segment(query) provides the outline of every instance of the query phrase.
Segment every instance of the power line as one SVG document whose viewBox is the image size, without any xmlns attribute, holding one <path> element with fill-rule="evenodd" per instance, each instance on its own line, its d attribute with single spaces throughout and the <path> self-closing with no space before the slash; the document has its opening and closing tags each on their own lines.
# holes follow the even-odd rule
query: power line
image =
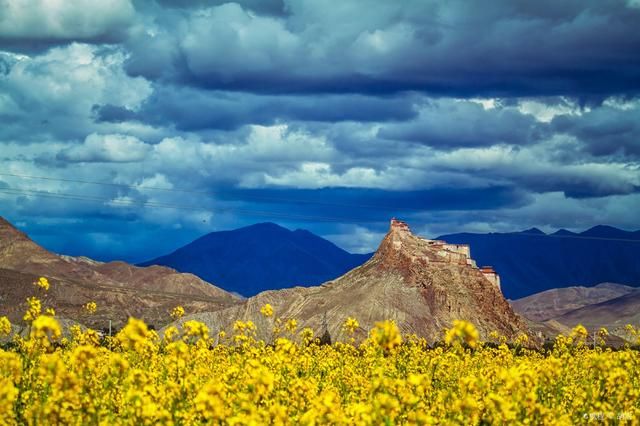
<svg viewBox="0 0 640 426">
<path fill-rule="evenodd" d="M 125 206 L 138 206 L 150 208 L 164 208 L 191 211 L 195 211 L 208 212 L 212 211 L 225 212 L 233 212 L 241 215 L 270 217 L 296 220 L 346 223 L 361 223 L 362 219 L 340 217 L 299 215 L 288 213 L 283 213 L 268 211 L 247 209 L 232 207 L 210 207 L 188 206 L 168 203 L 150 202 L 132 200 L 116 199 L 64 193 L 52 193 L 41 191 L 5 188 L 1 188 L 0 193 L 12 195 L 20 195 L 50 198 L 67 199 L 105 204 L 113 204 Z"/>
<path fill-rule="evenodd" d="M 501 233 L 504 235 L 522 235 L 538 237 L 564 238 L 569 239 L 574 239 L 597 240 L 612 241 L 631 242 L 640 243 L 640 239 L 611 238 L 609 237 L 586 236 L 582 235 L 565 235 L 543 234 L 523 232 L 515 232 L 507 234 Z"/>
<path fill-rule="evenodd" d="M 341 223 L 362 223 L 363 219 L 340 217 L 299 215 L 288 213 L 283 213 L 270 211 L 246 209 L 233 207 L 209 207 L 187 206 L 168 203 L 150 202 L 131 200 L 118 199 L 63 193 L 51 193 L 43 191 L 27 190 L 7 188 L 1 188 L 0 193 L 11 195 L 21 195 L 50 198 L 65 199 L 105 204 L 112 204 L 126 206 L 138 206 L 148 208 L 163 208 L 190 211 L 211 212 L 209 211 L 226 212 L 231 212 L 241 215 L 266 217 L 296 220 Z M 524 232 L 504 234 L 501 235 L 522 235 L 538 237 L 592 240 L 615 241 L 623 242 L 640 243 L 640 240 L 620 238 L 574 235 L 563 235 L 543 234 Z"/>
<path fill-rule="evenodd" d="M 150 190 L 179 193 L 206 195 L 210 196 L 223 195 L 230 191 L 203 191 L 178 188 L 167 188 L 138 185 L 124 184 L 111 182 L 49 177 L 18 174 L 0 172 L 0 176 L 5 176 L 26 179 L 33 179 L 50 181 L 97 185 L 142 190 Z M 340 203 L 312 200 L 307 200 L 256 195 L 248 195 L 244 194 L 239 201 L 246 200 L 268 201 L 289 203 L 302 204 L 312 204 L 328 206 L 356 208 L 360 209 L 391 210 L 397 210 L 395 206 Z M 401 210 L 422 211 L 423 209 L 405 206 Z"/>
<path fill-rule="evenodd" d="M 65 193 L 54 193 L 33 190 L 6 188 L 1 188 L 0 193 L 12 195 L 27 195 L 41 197 L 55 198 L 130 206 L 138 206 L 150 208 L 164 208 L 191 211 L 206 211 L 231 212 L 247 216 L 256 216 L 308 221 L 313 221 L 343 223 L 361 223 L 363 219 L 329 216 L 311 216 L 260 210 L 256 210 L 233 207 L 210 207 L 188 206 L 170 203 L 151 202 L 117 199 Z M 7 176 L 32 179 L 99 185 L 134 189 L 153 190 L 172 192 L 188 193 L 204 195 L 215 195 L 211 192 L 172 188 L 163 188 L 104 182 L 25 175 L 0 172 L 0 176 Z M 516 234 L 526 236 L 593 240 L 614 241 L 640 243 L 640 240 L 631 239 L 576 235 L 560 235 L 520 232 Z M 348 207 L 384 209 L 395 209 L 394 207 L 386 206 L 358 205 L 320 202 L 309 200 L 298 200 L 270 197 L 245 197 L 250 198 L 298 203 Z M 410 210 L 423 211 L 423 209 L 409 208 L 403 207 L 402 210 Z"/>
<path fill-rule="evenodd" d="M 211 194 L 210 192 L 204 191 L 199 191 L 175 188 L 169 188 L 153 187 L 138 185 L 123 184 L 111 182 L 97 181 L 81 180 L 77 179 L 59 178 L 40 176 L 25 175 L 21 174 L 5 173 L 0 172 L 0 176 L 7 176 L 21 178 L 44 180 L 51 181 L 76 183 L 89 184 L 135 189 L 143 189 L 164 191 L 203 194 Z"/>
</svg>

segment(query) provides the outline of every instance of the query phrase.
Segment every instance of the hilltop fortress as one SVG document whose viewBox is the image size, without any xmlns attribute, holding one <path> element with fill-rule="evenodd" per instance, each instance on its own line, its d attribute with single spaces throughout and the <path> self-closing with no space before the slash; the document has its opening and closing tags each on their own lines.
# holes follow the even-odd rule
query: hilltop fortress
<svg viewBox="0 0 640 426">
<path fill-rule="evenodd" d="M 419 239 L 427 243 L 428 248 L 437 256 L 429 256 L 428 260 L 432 262 L 441 262 L 468 266 L 479 270 L 487 280 L 500 289 L 500 277 L 492 266 L 486 266 L 478 267 L 475 260 L 471 259 L 470 246 L 467 244 L 451 244 L 441 240 L 431 240 L 418 236 Z M 389 230 L 413 235 L 409 225 L 405 222 L 392 217 Z"/>
<path fill-rule="evenodd" d="M 442 340 L 442 329 L 450 328 L 455 320 L 468 320 L 476 326 L 482 338 L 487 339 L 491 332 L 496 331 L 511 340 L 523 333 L 531 335 L 526 323 L 514 313 L 501 291 L 497 274 L 489 267 L 479 268 L 470 256 L 470 246 L 426 239 L 413 234 L 405 222 L 393 218 L 389 230 L 370 259 L 341 276 L 318 286 L 289 288 L 281 290 L 263 292 L 236 305 L 218 311 L 192 315 L 180 320 L 196 319 L 205 322 L 211 331 L 229 330 L 236 319 L 252 320 L 262 332 L 257 336 L 264 339 L 272 339 L 268 319 L 261 314 L 261 307 L 268 302 L 281 318 L 297 318 L 300 327 L 309 327 L 318 335 L 328 334 L 338 339 L 344 338 L 343 325 L 346 318 L 355 317 L 361 325 L 353 336 L 358 340 L 365 339 L 370 329 L 380 320 L 394 320 L 402 332 L 424 337 L 431 342 Z"/>
</svg>

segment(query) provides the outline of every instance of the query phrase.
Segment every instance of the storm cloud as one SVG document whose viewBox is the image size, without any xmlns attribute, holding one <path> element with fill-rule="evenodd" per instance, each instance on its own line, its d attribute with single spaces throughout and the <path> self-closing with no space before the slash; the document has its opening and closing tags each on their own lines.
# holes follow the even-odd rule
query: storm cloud
<svg viewBox="0 0 640 426">
<path fill-rule="evenodd" d="M 309 0 L 238 1 L 118 0 L 47 2 L 37 0 L 0 0 L 0 214 L 20 224 L 23 229 L 54 250 L 106 259 L 143 260 L 165 252 L 201 234 L 266 220 L 312 230 L 356 251 L 372 251 L 392 215 L 404 217 L 427 236 L 463 231 L 508 231 L 529 228 L 581 230 L 602 223 L 629 229 L 640 229 L 637 212 L 640 207 L 640 7 L 636 1 L 612 0 L 519 2 L 503 0 L 481 3 L 457 1 L 343 1 L 330 4 Z"/>
<path fill-rule="evenodd" d="M 500 96 L 579 95 L 585 98 L 602 98 L 612 94 L 637 94 L 640 36 L 635 29 L 640 18 L 640 9 L 625 1 L 611 1 L 525 2 L 497 1 L 486 4 L 458 1 L 363 2 L 351 0 L 330 6 L 307 0 L 292 0 L 285 3 L 285 17 L 257 14 L 235 2 L 206 9 L 199 8 L 175 15 L 174 26 L 132 36 L 129 42 L 133 53 L 127 69 L 133 74 L 214 89 L 277 93 L 339 93 L 352 92 L 378 94 L 412 90 L 438 95 L 463 96 Z"/>
</svg>

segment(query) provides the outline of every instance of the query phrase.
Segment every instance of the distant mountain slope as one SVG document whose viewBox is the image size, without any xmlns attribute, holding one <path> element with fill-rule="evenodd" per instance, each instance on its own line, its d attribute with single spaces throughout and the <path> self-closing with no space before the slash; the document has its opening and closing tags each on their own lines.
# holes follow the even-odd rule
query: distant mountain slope
<svg viewBox="0 0 640 426">
<path fill-rule="evenodd" d="M 465 233 L 445 235 L 438 238 L 453 243 L 469 243 L 472 248 L 472 255 L 479 263 L 493 266 L 500 275 L 505 296 L 511 299 L 520 298 L 549 289 L 568 286 L 577 283 L 589 286 L 604 282 L 615 282 L 636 286 L 640 286 L 640 263 L 638 259 L 640 252 L 640 231 L 629 232 L 606 226 L 597 226 L 578 234 L 564 230 L 548 235 L 537 229 L 513 233 L 497 233 L 483 234 Z"/>
<path fill-rule="evenodd" d="M 291 231 L 273 223 L 262 223 L 234 230 L 210 233 L 177 250 L 172 253 L 140 264 L 144 266 L 155 264 L 168 266 L 179 271 L 192 273 L 209 282 L 214 282 L 226 290 L 246 296 L 251 296 L 265 290 L 280 289 L 297 285 L 307 286 L 316 285 L 337 277 L 366 261 L 371 255 L 351 254 L 322 238 L 304 230 Z"/>
<path fill-rule="evenodd" d="M 612 283 L 602 283 L 592 287 L 574 286 L 547 290 L 519 299 L 510 302 L 516 312 L 530 320 L 535 321 L 545 321 L 579 308 L 613 299 L 637 290 L 633 287 Z"/>
<path fill-rule="evenodd" d="M 628 324 L 632 324 L 637 327 L 640 325 L 640 289 L 633 291 L 616 298 L 610 299 L 603 302 L 589 305 L 566 313 L 555 318 L 555 320 L 570 327 L 581 324 L 591 330 L 597 329 L 600 327 L 605 327 L 611 332 L 621 336 L 626 336 L 624 326 Z"/>
<path fill-rule="evenodd" d="M 188 312 L 209 311 L 229 306 L 240 301 L 236 297 L 190 274 L 183 274 L 167 267 L 155 266 L 146 268 L 138 267 L 121 262 L 102 263 L 83 257 L 61 256 L 46 250 L 38 245 L 0 216 L 0 315 L 7 315 L 11 321 L 17 324 L 21 322 L 25 299 L 37 293 L 46 306 L 55 308 L 58 316 L 78 320 L 84 324 L 98 328 L 105 328 L 111 319 L 115 327 L 121 326 L 130 315 L 144 319 L 149 323 L 159 327 L 171 320 L 168 314 L 175 305 L 183 305 Z M 40 275 L 49 278 L 51 285 L 49 292 L 38 291 L 32 284 Z M 93 300 L 99 305 L 97 312 L 90 316 L 83 312 L 82 305 Z"/>
</svg>

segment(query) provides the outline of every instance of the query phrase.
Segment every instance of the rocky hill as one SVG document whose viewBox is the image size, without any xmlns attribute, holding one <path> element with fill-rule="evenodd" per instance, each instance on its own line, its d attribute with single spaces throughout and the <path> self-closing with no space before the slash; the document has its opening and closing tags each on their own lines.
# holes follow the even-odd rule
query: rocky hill
<svg viewBox="0 0 640 426">
<path fill-rule="evenodd" d="M 95 328 L 106 328 L 110 319 L 115 327 L 121 326 L 130 316 L 142 318 L 158 328 L 169 321 L 168 312 L 176 305 L 183 305 L 188 312 L 210 311 L 227 307 L 239 301 L 237 297 L 204 281 L 192 274 L 183 274 L 166 267 L 154 266 L 145 268 L 133 266 L 122 262 L 101 263 L 90 259 L 61 256 L 48 251 L 38 245 L 4 219 L 0 217 L 0 315 L 8 315 L 12 322 L 19 323 L 23 314 L 25 298 L 36 294 L 43 299 L 45 305 L 54 307 L 59 316 L 78 320 Z M 36 288 L 32 283 L 40 276 L 47 277 L 51 283 L 51 289 L 45 293 Z M 96 301 L 99 310 L 93 315 L 85 315 L 81 306 L 90 301 Z"/>
<path fill-rule="evenodd" d="M 484 339 L 494 330 L 511 338 L 529 331 L 523 320 L 516 314 L 501 293 L 498 276 L 489 268 L 479 269 L 470 257 L 468 246 L 448 244 L 442 241 L 427 240 L 413 234 L 405 223 L 393 219 L 388 233 L 371 259 L 340 277 L 319 286 L 305 288 L 301 287 L 275 291 L 266 291 L 235 306 L 215 312 L 208 312 L 187 316 L 207 323 L 212 331 L 230 330 L 234 319 L 253 320 L 264 333 L 259 337 L 267 338 L 272 319 L 263 317 L 259 310 L 266 302 L 271 304 L 280 318 L 297 318 L 301 327 L 308 326 L 320 334 L 327 330 L 334 339 L 344 338 L 340 327 L 348 316 L 355 317 L 361 325 L 357 337 L 364 337 L 375 322 L 385 319 L 394 319 L 403 332 L 423 336 L 432 341 L 442 339 L 442 329 L 451 326 L 454 319 L 465 319 L 475 323 Z"/>
</svg>

